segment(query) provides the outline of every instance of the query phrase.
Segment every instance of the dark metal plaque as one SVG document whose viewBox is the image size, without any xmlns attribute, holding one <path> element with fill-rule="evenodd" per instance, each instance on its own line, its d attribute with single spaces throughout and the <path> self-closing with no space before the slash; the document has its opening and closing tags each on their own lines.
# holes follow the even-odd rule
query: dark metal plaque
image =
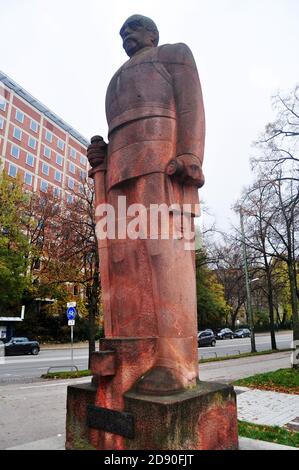
<svg viewBox="0 0 299 470">
<path fill-rule="evenodd" d="M 130 413 L 117 411 L 100 407 L 93 405 L 87 405 L 87 426 L 90 427 L 126 437 L 130 439 L 134 439 L 134 416 Z"/>
</svg>

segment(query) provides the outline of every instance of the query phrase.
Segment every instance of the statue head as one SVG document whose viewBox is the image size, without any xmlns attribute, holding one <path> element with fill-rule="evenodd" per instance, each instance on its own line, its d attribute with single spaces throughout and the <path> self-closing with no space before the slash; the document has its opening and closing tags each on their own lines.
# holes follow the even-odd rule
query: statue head
<svg viewBox="0 0 299 470">
<path fill-rule="evenodd" d="M 131 16 L 127 19 L 123 25 L 120 30 L 120 34 L 123 40 L 123 47 L 130 58 L 138 51 L 146 47 L 155 47 L 158 45 L 159 37 L 159 33 L 156 24 L 149 18 L 145 16 L 136 14 Z"/>
</svg>

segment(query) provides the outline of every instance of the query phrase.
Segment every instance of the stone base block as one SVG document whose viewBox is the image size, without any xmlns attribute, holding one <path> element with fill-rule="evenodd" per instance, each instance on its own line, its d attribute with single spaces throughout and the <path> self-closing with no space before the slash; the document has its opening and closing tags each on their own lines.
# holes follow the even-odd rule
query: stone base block
<svg viewBox="0 0 299 470">
<path fill-rule="evenodd" d="M 125 411 L 131 413 L 134 417 L 135 434 L 134 439 L 125 439 L 125 449 L 134 450 L 236 450 L 238 446 L 237 417 L 236 395 L 232 386 L 216 383 L 199 381 L 194 388 L 177 394 L 160 397 L 140 394 L 133 391 L 125 392 Z"/>
<path fill-rule="evenodd" d="M 96 440 L 96 436 L 94 436 L 95 431 L 87 426 L 87 411 L 88 405 L 92 405 L 95 404 L 97 387 L 89 383 L 76 385 L 68 386 L 67 393 L 67 408 L 66 431 L 66 449 L 69 450 L 75 449 L 80 450 L 88 450 L 95 449 L 97 444 Z"/>
</svg>

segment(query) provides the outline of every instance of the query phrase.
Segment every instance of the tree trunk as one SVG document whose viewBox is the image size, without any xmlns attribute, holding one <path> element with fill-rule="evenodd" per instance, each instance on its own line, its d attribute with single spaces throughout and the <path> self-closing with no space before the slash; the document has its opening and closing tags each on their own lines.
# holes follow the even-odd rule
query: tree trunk
<svg viewBox="0 0 299 470">
<path fill-rule="evenodd" d="M 267 297 L 268 297 L 269 314 L 270 324 L 271 345 L 271 348 L 274 350 L 278 349 L 277 348 L 275 334 L 274 312 L 273 297 L 273 293 L 271 280 L 270 273 L 267 272 L 268 293 Z"/>
<path fill-rule="evenodd" d="M 291 263 L 289 259 L 288 263 L 288 272 L 290 284 L 292 314 L 293 330 L 292 360 L 291 360 L 293 368 L 298 368 L 299 364 L 299 326 L 298 307 L 297 296 L 296 285 L 295 274 L 293 266 L 293 261 Z"/>
</svg>

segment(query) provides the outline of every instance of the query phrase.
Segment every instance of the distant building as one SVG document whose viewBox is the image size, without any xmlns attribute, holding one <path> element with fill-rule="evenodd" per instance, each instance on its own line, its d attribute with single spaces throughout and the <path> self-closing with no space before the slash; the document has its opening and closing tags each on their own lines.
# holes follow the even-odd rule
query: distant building
<svg viewBox="0 0 299 470">
<path fill-rule="evenodd" d="M 79 189 L 87 174 L 89 166 L 86 156 L 86 150 L 89 142 L 75 130 L 2 72 L 0 72 L 0 159 L 1 167 L 12 177 L 19 175 L 27 190 L 35 192 L 40 191 L 45 192 L 51 188 L 56 196 L 62 196 L 72 203 L 72 190 Z"/>
</svg>

